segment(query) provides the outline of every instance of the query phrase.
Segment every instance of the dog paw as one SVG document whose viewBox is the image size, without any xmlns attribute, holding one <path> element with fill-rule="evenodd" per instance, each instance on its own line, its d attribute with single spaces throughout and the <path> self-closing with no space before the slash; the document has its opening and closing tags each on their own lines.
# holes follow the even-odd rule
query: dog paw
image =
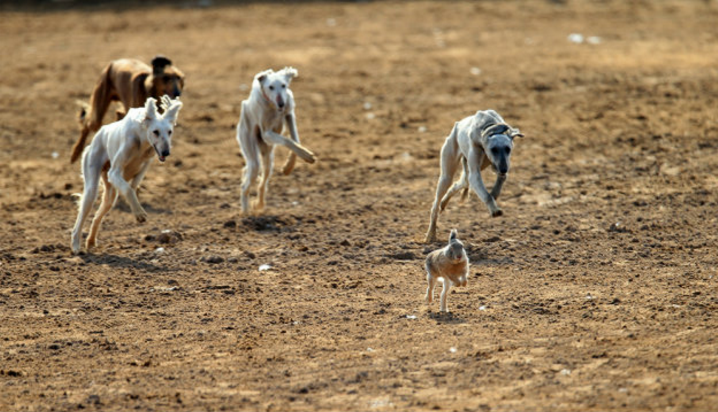
<svg viewBox="0 0 718 412">
<path fill-rule="evenodd" d="M 503 211 L 501 209 L 497 209 L 497 210 L 492 211 L 491 216 L 494 217 L 498 217 L 503 216 Z"/>
<path fill-rule="evenodd" d="M 142 212 L 135 215 L 135 216 L 138 223 L 142 223 L 146 222 L 147 218 L 147 214 L 146 212 Z"/>
<path fill-rule="evenodd" d="M 265 207 L 265 203 L 258 200 L 252 203 L 252 209 L 256 212 L 262 211 Z"/>
</svg>

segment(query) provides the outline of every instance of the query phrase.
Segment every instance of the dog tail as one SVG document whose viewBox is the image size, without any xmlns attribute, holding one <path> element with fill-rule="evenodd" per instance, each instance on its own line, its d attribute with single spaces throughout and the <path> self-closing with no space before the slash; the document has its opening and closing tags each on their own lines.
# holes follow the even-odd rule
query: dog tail
<svg viewBox="0 0 718 412">
<path fill-rule="evenodd" d="M 112 63 L 110 63 L 103 71 L 98 82 L 93 91 L 89 104 L 82 103 L 83 107 L 78 116 L 82 129 L 80 137 L 73 147 L 70 161 L 73 163 L 80 157 L 85 146 L 87 138 L 90 132 L 97 131 L 101 125 L 104 116 L 111 102 L 112 96 L 112 88 L 111 71 Z"/>
</svg>

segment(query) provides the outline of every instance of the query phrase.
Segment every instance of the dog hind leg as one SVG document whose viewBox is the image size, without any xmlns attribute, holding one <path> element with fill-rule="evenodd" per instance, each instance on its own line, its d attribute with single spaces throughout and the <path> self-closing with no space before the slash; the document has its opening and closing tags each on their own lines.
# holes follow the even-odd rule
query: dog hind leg
<svg viewBox="0 0 718 412">
<path fill-rule="evenodd" d="M 461 197 L 461 201 L 464 201 L 466 199 L 468 192 L 468 167 L 466 161 L 464 157 L 462 157 L 463 170 L 460 179 L 456 182 L 442 199 L 440 205 L 440 211 L 443 212 L 450 199 L 459 191 L 463 190 Z"/>
<path fill-rule="evenodd" d="M 103 172 L 101 176 L 104 190 L 103 198 L 100 206 L 94 217 L 88 237 L 86 241 L 86 247 L 88 250 L 96 245 L 97 234 L 98 234 L 103 218 L 111 209 L 117 197 L 117 192 L 113 186 L 109 184 L 107 173 Z"/>
<path fill-rule="evenodd" d="M 245 117 L 245 109 L 243 108 L 242 116 L 238 128 L 237 139 L 243 156 L 245 160 L 245 168 L 244 168 L 240 194 L 241 200 L 242 213 L 246 215 L 250 213 L 249 191 L 252 184 L 256 181 L 260 165 L 259 141 L 258 130 L 252 132 L 249 127 L 249 122 Z"/>
<path fill-rule="evenodd" d="M 99 166 L 92 164 L 89 154 L 90 152 L 86 150 L 82 163 L 84 186 L 83 194 L 78 203 L 79 207 L 78 215 L 72 232 L 71 243 L 71 248 L 74 255 L 80 252 L 82 232 L 82 227 L 92 208 L 96 199 L 99 182 L 99 175 L 100 173 Z"/>
<path fill-rule="evenodd" d="M 441 151 L 441 173 L 437 185 L 435 197 L 431 210 L 429 227 L 425 238 L 425 242 L 432 242 L 436 240 L 436 224 L 439 212 L 439 203 L 450 186 L 458 165 L 458 160 L 456 157 L 457 146 L 454 139 L 450 137 L 446 141 Z M 452 136 L 456 133 L 453 130 Z"/>
<path fill-rule="evenodd" d="M 74 163 L 81 155 L 85 146 L 88 135 L 92 132 L 97 131 L 101 127 L 104 116 L 112 100 L 112 83 L 110 70 L 111 64 L 104 69 L 91 97 L 88 110 L 82 120 L 82 129 L 80 137 L 73 147 L 71 157 L 71 163 Z"/>
<path fill-rule="evenodd" d="M 262 210 L 265 206 L 265 196 L 268 188 L 269 180 L 273 171 L 274 159 L 274 145 L 263 150 L 262 155 L 262 177 L 258 185 L 257 193 L 258 191 L 257 201 L 255 204 L 255 210 Z"/>
</svg>

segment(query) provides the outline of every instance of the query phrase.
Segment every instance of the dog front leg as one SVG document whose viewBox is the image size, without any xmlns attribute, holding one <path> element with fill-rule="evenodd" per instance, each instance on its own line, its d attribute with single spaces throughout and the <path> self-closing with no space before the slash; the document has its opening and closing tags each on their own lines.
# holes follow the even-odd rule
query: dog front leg
<svg viewBox="0 0 718 412">
<path fill-rule="evenodd" d="M 314 163 L 316 160 L 314 154 L 308 149 L 286 137 L 270 130 L 266 130 L 261 133 L 267 143 L 283 146 L 291 150 L 308 163 Z"/>
<path fill-rule="evenodd" d="M 501 192 L 503 185 L 506 180 L 507 175 L 503 175 L 497 174 L 497 178 L 495 183 L 490 193 L 492 197 L 496 200 L 499 196 Z"/>
<path fill-rule="evenodd" d="M 147 213 L 142 207 L 139 201 L 135 190 L 130 183 L 124 179 L 123 172 L 125 165 L 131 156 L 132 146 L 132 142 L 128 140 L 120 149 L 118 153 L 113 160 L 111 167 L 108 173 L 108 178 L 109 182 L 117 191 L 126 200 L 130 207 L 134 216 L 139 223 L 145 222 L 147 218 Z"/>
<path fill-rule="evenodd" d="M 286 115 L 285 120 L 291 139 L 298 144 L 300 144 L 299 136 L 295 118 L 294 113 Z M 283 174 L 286 175 L 290 174 L 294 167 L 295 167 L 297 155 L 292 151 L 287 159 L 283 167 Z"/>
<path fill-rule="evenodd" d="M 483 159 L 483 153 L 479 153 L 475 148 L 472 148 L 469 154 L 468 162 L 469 168 L 469 185 L 488 208 L 492 217 L 501 216 L 503 213 L 499 207 L 498 207 L 494 198 L 487 190 L 485 186 L 480 172 Z"/>
</svg>

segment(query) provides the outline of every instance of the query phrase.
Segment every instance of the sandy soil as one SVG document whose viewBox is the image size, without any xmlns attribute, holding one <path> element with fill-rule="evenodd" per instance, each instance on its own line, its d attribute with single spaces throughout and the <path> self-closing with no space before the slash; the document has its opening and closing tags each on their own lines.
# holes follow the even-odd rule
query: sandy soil
<svg viewBox="0 0 718 412">
<path fill-rule="evenodd" d="M 560 410 L 712 410 L 718 402 L 717 290 L 718 90 L 718 4 L 701 1 L 570 1 L 249 4 L 200 8 L 186 5 L 123 10 L 114 6 L 43 12 L 2 11 L 0 25 L 0 410 L 437 410 L 461 411 Z M 167 54 L 188 76 L 172 157 L 151 167 L 140 194 L 150 221 L 138 225 L 126 208 L 114 209 L 105 222 L 98 249 L 74 258 L 69 251 L 70 229 L 77 214 L 72 194 L 83 190 L 78 165 L 69 165 L 69 151 L 78 134 L 76 100 L 87 100 L 103 66 L 113 59 L 130 56 L 148 61 L 157 53 Z M 468 288 L 456 288 L 450 297 L 451 316 L 423 303 L 425 254 L 444 243 L 422 243 L 438 174 L 440 146 L 456 120 L 492 107 L 527 135 L 516 143 L 510 175 L 499 202 L 506 215 L 494 219 L 474 195 L 467 203 L 452 202 L 438 222 L 442 240 L 455 227 L 468 246 L 472 265 Z M 233 131 L 254 72 L 287 65 L 297 66 L 300 76 L 293 82 L 301 138 L 320 157 L 316 165 L 300 164 L 291 176 L 274 176 L 263 215 L 243 218 L 238 209 L 242 162 Z M 599 37 L 598 44 L 569 42 L 570 33 Z"/>
</svg>

